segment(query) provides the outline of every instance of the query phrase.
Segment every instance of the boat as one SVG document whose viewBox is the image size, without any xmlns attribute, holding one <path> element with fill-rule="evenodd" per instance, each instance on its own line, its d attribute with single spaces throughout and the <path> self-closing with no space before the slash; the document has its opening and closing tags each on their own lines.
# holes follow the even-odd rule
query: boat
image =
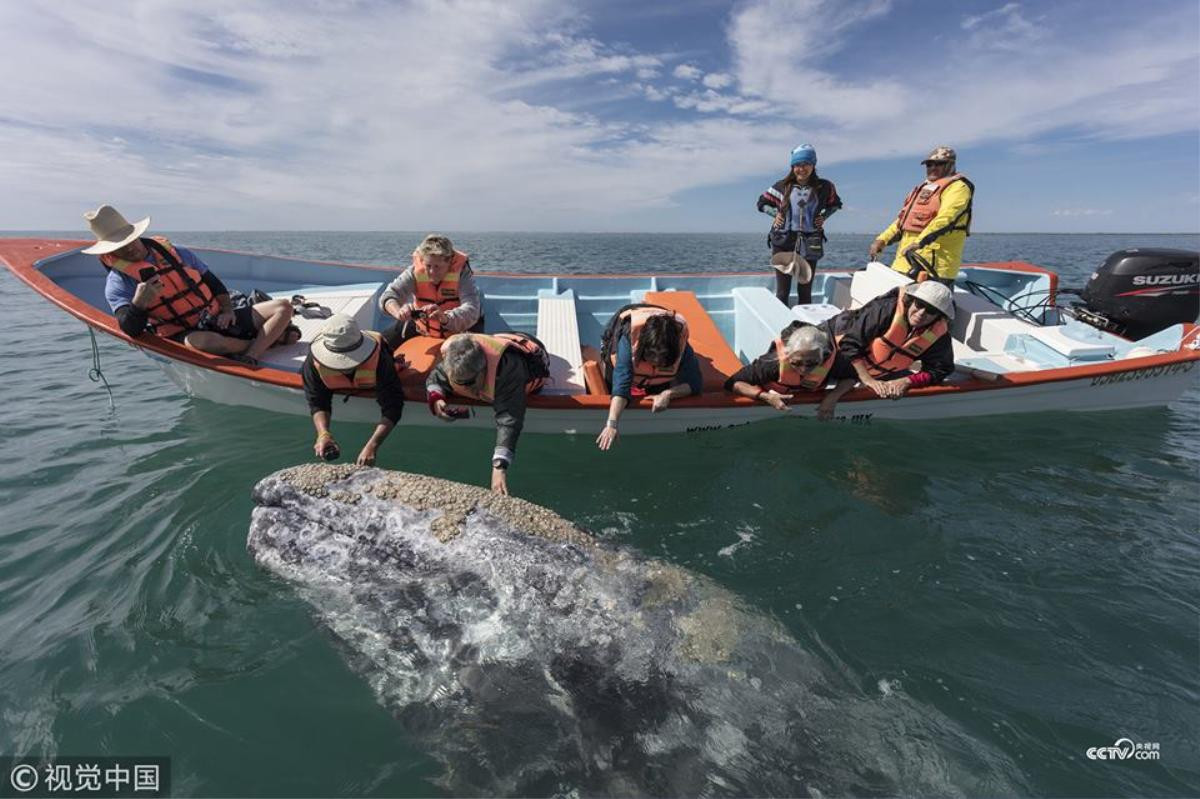
<svg viewBox="0 0 1200 799">
<path fill-rule="evenodd" d="M 886 400 L 859 386 L 839 401 L 835 419 L 850 423 L 951 418 L 1050 411 L 1093 411 L 1167 405 L 1191 386 L 1200 356 L 1200 330 L 1195 323 L 1199 275 L 1194 252 L 1145 250 L 1163 254 L 1157 258 L 1142 258 L 1129 292 L 1110 292 L 1106 300 L 1127 304 L 1132 298 L 1174 303 L 1174 317 L 1130 337 L 1136 326 L 1093 307 L 1061 305 L 1058 278 L 1054 272 L 1022 261 L 964 266 L 953 288 L 957 311 L 952 327 L 956 371 L 944 384 L 915 389 L 900 400 Z M 772 280 L 768 271 L 691 274 L 517 274 L 476 269 L 476 280 L 484 294 L 486 331 L 520 330 L 537 334 L 551 354 L 551 379 L 541 393 L 530 397 L 525 432 L 594 434 L 602 428 L 610 401 L 597 362 L 602 327 L 614 312 L 630 302 L 651 302 L 683 313 L 704 374 L 705 393 L 673 402 L 666 413 L 651 413 L 648 399 L 632 403 L 622 418 L 622 435 L 709 431 L 785 417 L 770 406 L 723 391 L 725 378 L 767 349 L 780 330 L 798 318 L 814 323 L 910 280 L 878 263 L 856 270 L 819 270 L 814 278 L 813 304 L 788 308 L 767 289 Z M 37 293 L 92 328 L 139 349 L 188 395 L 223 404 L 308 415 L 299 372 L 311 341 L 329 312 L 348 313 L 366 330 L 387 327 L 377 297 L 401 267 L 345 264 L 198 248 L 192 249 L 232 290 L 261 290 L 275 297 L 303 296 L 310 305 L 294 318 L 303 333 L 299 343 L 271 349 L 257 367 L 196 351 L 148 333 L 131 340 L 120 329 L 103 298 L 105 272 L 95 257 L 79 251 L 92 242 L 54 239 L 0 239 L 0 261 Z M 440 341 L 417 337 L 399 348 L 410 365 L 401 377 L 411 404 L 402 425 L 443 424 L 424 409 L 423 377 L 433 363 Z M 376 422 L 379 410 L 370 395 L 354 394 L 334 409 L 339 420 Z M 798 396 L 786 417 L 814 420 L 819 396 Z M 1110 278 L 1138 260 L 1140 251 L 1130 250 L 1105 276 Z M 490 412 L 456 421 L 462 427 L 491 427 Z"/>
</svg>

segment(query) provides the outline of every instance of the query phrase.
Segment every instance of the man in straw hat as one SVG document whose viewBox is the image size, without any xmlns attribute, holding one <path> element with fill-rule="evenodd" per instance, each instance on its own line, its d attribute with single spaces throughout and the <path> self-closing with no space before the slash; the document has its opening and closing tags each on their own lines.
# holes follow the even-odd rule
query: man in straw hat
<svg viewBox="0 0 1200 799">
<path fill-rule="evenodd" d="M 314 452 L 320 459 L 335 460 L 340 454 L 340 449 L 330 430 L 333 391 L 373 392 L 381 411 L 381 419 L 356 459 L 358 465 L 374 465 L 378 449 L 400 419 L 404 403 L 404 396 L 391 350 L 384 342 L 381 334 L 371 331 L 362 331 L 353 319 L 343 314 L 334 314 L 329 318 L 313 343 L 301 370 L 305 394 L 316 432 Z"/>
<path fill-rule="evenodd" d="M 227 288 L 190 249 L 174 246 L 166 237 L 142 237 L 149 225 L 149 217 L 132 224 L 109 204 L 83 214 L 98 241 L 82 252 L 97 255 L 108 272 L 104 294 L 124 334 L 136 338 L 149 328 L 156 334 L 204 352 L 232 357 L 253 364 L 288 331 L 293 311 L 289 301 L 275 300 L 236 308 Z"/>
<path fill-rule="evenodd" d="M 956 170 L 956 153 L 951 147 L 939 146 L 933 149 L 922 163 L 926 171 L 926 180 L 912 189 L 906 198 L 897 217 L 870 245 L 868 253 L 871 260 L 876 260 L 883 249 L 898 240 L 899 244 L 892 268 L 916 280 L 936 279 L 951 285 L 958 273 L 972 218 L 973 183 Z"/>
<path fill-rule="evenodd" d="M 911 389 L 939 384 L 955 370 L 949 324 L 955 314 L 951 290 L 937 279 L 922 282 L 898 287 L 868 302 L 858 309 L 844 312 L 830 320 L 840 352 L 850 363 L 863 385 L 882 398 L 899 399 Z"/>
</svg>

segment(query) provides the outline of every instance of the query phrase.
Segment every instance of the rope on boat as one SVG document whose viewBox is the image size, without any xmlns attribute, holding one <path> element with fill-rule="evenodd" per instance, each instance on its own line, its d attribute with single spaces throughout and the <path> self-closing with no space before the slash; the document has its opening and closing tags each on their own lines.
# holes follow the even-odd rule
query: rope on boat
<svg viewBox="0 0 1200 799">
<path fill-rule="evenodd" d="M 93 363 L 92 367 L 88 372 L 89 379 L 93 382 L 101 382 L 107 392 L 110 412 L 115 412 L 115 404 L 112 389 L 102 371 L 99 348 L 93 329 L 89 325 L 88 330 L 91 341 L 91 346 Z"/>
</svg>

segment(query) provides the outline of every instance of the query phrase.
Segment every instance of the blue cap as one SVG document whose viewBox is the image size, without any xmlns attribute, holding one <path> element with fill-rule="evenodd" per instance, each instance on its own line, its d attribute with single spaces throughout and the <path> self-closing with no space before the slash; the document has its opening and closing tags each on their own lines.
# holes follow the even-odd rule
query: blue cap
<svg viewBox="0 0 1200 799">
<path fill-rule="evenodd" d="M 791 150 L 790 161 L 790 166 L 807 163 L 815 166 L 817 163 L 817 157 L 815 149 L 811 144 L 802 144 Z"/>
</svg>

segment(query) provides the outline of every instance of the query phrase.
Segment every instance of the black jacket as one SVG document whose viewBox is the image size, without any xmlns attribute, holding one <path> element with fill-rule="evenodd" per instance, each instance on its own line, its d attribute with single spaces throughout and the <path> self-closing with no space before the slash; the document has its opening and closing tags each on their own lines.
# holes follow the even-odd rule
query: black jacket
<svg viewBox="0 0 1200 799">
<path fill-rule="evenodd" d="M 858 309 L 845 311 L 831 320 L 835 332 L 840 337 L 839 350 L 851 363 L 865 356 L 873 340 L 885 333 L 890 326 L 894 314 L 899 289 L 896 288 L 870 301 Z M 930 374 L 934 384 L 941 382 L 954 371 L 954 365 L 951 335 L 947 332 L 924 352 L 920 359 L 922 370 Z"/>
</svg>

